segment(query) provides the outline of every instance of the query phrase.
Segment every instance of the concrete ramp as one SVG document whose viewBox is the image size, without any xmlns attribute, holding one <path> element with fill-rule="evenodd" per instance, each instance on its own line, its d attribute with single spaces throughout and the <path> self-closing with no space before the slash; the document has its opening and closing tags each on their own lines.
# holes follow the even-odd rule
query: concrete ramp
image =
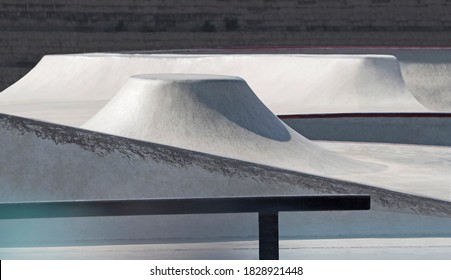
<svg viewBox="0 0 451 280">
<path fill-rule="evenodd" d="M 451 236 L 451 206 L 449 202 L 401 193 L 374 187 L 315 176 L 181 149 L 157 144 L 129 139 L 53 124 L 0 114 L 0 201 L 44 201 L 90 199 L 118 199 L 137 198 L 243 196 L 247 195 L 370 194 L 372 198 L 372 211 L 353 213 L 349 212 L 293 213 L 281 215 L 281 237 L 310 238 L 421 236 Z M 218 240 L 255 238 L 257 231 L 256 216 L 251 214 L 235 215 L 192 215 L 154 217 L 88 218 L 20 220 L 0 221 L 0 246 L 42 244 L 81 244 L 152 242 L 171 242 L 175 239 L 187 242 L 195 240 Z"/>
<path fill-rule="evenodd" d="M 169 74 L 145 75 L 132 76 L 118 93 L 92 118 L 82 126 L 82 128 L 160 144 L 273 166 L 281 168 L 326 176 L 335 176 L 341 174 L 377 172 L 384 169 L 383 166 L 350 159 L 322 148 L 294 131 L 277 118 L 257 97 L 242 78 L 225 76 Z"/>
<path fill-rule="evenodd" d="M 0 94 L 0 111 L 6 113 L 74 126 L 79 126 L 96 114 L 118 91 L 130 76 L 148 73 L 197 73 L 239 76 L 245 79 L 257 95 L 270 110 L 277 114 L 364 112 L 418 112 L 427 110 L 410 93 L 406 88 L 400 72 L 399 64 L 395 57 L 384 55 L 297 55 L 293 54 L 269 55 L 231 55 L 141 54 L 100 54 L 56 55 L 45 56 L 33 70 L 20 80 Z"/>
<path fill-rule="evenodd" d="M 441 62 L 430 62 L 426 61 L 420 62 L 415 62 L 409 61 L 403 62 L 403 75 L 408 82 L 407 87 L 418 100 L 426 107 L 434 111 L 451 112 L 451 61 L 447 61 L 445 60 Z M 449 56 L 444 56 L 449 60 Z"/>
</svg>

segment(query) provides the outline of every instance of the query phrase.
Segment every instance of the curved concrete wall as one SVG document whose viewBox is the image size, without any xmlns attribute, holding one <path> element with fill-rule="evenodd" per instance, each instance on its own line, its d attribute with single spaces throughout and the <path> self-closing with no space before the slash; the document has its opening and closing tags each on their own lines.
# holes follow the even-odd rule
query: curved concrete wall
<svg viewBox="0 0 451 280">
<path fill-rule="evenodd" d="M 394 55 L 399 61 L 402 75 L 408 89 L 417 100 L 427 108 L 433 111 L 451 112 L 451 96 L 450 92 L 451 84 L 451 50 L 449 47 L 439 48 L 424 48 L 412 46 L 411 47 L 395 48 L 397 47 L 387 48 L 300 48 L 280 49 L 276 52 L 314 54 L 385 54 Z"/>
<path fill-rule="evenodd" d="M 439 113 L 412 114 L 406 113 L 400 113 L 382 114 L 339 114 L 279 116 L 284 122 L 296 131 L 311 140 L 343 141 L 360 142 L 369 142 L 394 143 L 428 145 L 451 146 L 451 114 Z"/>
</svg>

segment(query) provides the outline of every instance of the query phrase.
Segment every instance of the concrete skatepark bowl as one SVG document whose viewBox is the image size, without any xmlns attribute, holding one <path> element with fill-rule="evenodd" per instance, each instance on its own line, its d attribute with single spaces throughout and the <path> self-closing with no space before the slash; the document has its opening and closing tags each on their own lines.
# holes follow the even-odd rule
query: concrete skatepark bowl
<svg viewBox="0 0 451 280">
<path fill-rule="evenodd" d="M 415 66 L 409 65 L 410 80 L 405 80 L 402 65 L 395 55 L 337 54 L 107 54 L 46 55 L 32 71 L 0 94 L 0 202 L 15 202 L 198 197 L 346 194 L 369 194 L 372 201 L 371 211 L 343 212 L 280 213 L 281 245 L 290 242 L 293 251 L 280 251 L 287 258 L 309 258 L 301 251 L 311 240 L 320 239 L 334 247 L 337 259 L 360 241 L 365 243 L 361 250 L 350 255 L 359 258 L 408 258 L 414 256 L 421 258 L 451 258 L 451 216 L 451 130 L 446 109 L 447 95 L 434 89 L 434 100 L 429 102 L 425 92 L 420 99 L 409 91 L 428 87 L 419 74 L 411 74 Z M 54 256 L 61 258 L 84 258 L 77 248 L 105 257 L 99 245 L 116 247 L 118 256 L 129 258 L 158 258 L 163 247 L 167 258 L 255 258 L 256 218 L 250 214 L 220 214 L 201 217 L 194 215 L 68 218 L 17 220 L 0 220 L 0 256 L 7 258 Z M 225 251 L 226 244 L 250 246 L 248 250 Z M 147 255 L 136 250 L 133 243 L 145 243 Z M 177 255 L 174 244 L 178 244 L 190 253 Z M 409 244 L 394 252 L 394 244 Z M 387 256 L 377 254 L 382 249 L 387 250 Z"/>
</svg>

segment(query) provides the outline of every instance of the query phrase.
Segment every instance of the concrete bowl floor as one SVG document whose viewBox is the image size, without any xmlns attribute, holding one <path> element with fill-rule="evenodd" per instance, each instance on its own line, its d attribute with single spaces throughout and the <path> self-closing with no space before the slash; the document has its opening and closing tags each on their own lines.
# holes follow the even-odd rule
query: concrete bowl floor
<svg viewBox="0 0 451 280">
<path fill-rule="evenodd" d="M 444 200 L 451 201 L 451 147 L 418 145 L 372 143 L 342 142 L 324 141 L 314 141 L 327 149 L 357 160 L 367 161 L 387 166 L 387 169 L 382 172 L 372 174 L 358 175 L 349 175 L 346 179 L 359 182 L 364 182 L 371 185 L 402 192 Z"/>
<path fill-rule="evenodd" d="M 66 259 L 70 260 L 83 259 L 100 259 L 161 260 L 206 259 L 210 260 L 233 259 L 258 259 L 258 241 L 247 241 L 210 242 L 192 243 L 150 244 L 116 245 L 82 246 L 52 247 L 0 248 L 0 259 Z M 438 260 L 451 260 L 451 238 L 420 238 L 366 239 L 333 239 L 311 240 L 280 240 L 280 259 L 306 259 L 321 260 L 325 259 L 342 260 L 366 259 L 377 260 L 391 260 L 402 259 L 413 260 L 417 259 Z"/>
</svg>

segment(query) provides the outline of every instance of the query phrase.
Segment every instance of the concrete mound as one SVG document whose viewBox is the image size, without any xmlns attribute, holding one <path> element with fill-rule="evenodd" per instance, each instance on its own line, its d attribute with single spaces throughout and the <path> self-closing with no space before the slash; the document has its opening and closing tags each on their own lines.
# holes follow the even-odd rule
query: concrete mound
<svg viewBox="0 0 451 280">
<path fill-rule="evenodd" d="M 293 54 L 267 55 L 198 55 L 176 54 L 99 54 L 57 55 L 45 56 L 35 68 L 23 78 L 0 94 L 0 111 L 6 113 L 74 126 L 79 126 L 96 114 L 118 91 L 130 76 L 145 73 L 199 73 L 240 76 L 245 79 L 261 100 L 277 115 L 290 114 L 358 112 L 418 112 L 427 110 L 410 93 L 406 88 L 400 72 L 399 64 L 395 57 L 386 55 L 297 55 Z"/>
<path fill-rule="evenodd" d="M 142 75 L 132 76 L 114 98 L 92 118 L 82 126 L 82 128 L 181 148 L 293 170 L 328 176 L 340 174 L 372 172 L 382 170 L 381 166 L 353 160 L 321 148 L 290 128 L 277 118 L 257 97 L 242 78 L 226 76 L 204 75 L 163 74 L 159 75 Z"/>
</svg>

